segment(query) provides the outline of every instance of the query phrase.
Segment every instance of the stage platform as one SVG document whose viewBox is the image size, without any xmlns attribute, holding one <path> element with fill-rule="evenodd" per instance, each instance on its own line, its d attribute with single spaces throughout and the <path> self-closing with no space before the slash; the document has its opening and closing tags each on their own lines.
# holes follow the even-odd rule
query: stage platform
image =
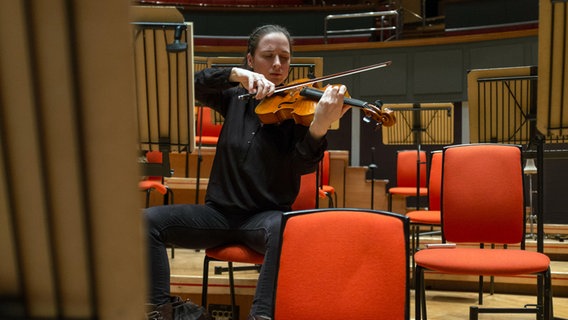
<svg viewBox="0 0 568 320">
<path fill-rule="evenodd" d="M 426 273 L 427 284 L 428 312 L 429 319 L 436 320 L 468 319 L 469 306 L 477 304 L 477 277 L 445 275 Z M 568 243 L 556 237 L 566 231 L 567 226 L 547 226 L 548 235 L 545 241 L 545 252 L 552 257 L 552 279 L 554 298 L 554 313 L 556 318 L 563 319 L 568 319 Z M 170 255 L 171 269 L 171 286 L 172 294 L 181 295 L 199 303 L 201 299 L 203 263 L 204 250 L 200 251 L 176 248 L 174 259 Z M 536 299 L 533 293 L 535 278 L 531 277 L 497 277 L 495 281 L 495 292 L 492 296 L 488 291 L 484 296 L 484 306 L 501 307 L 515 307 L 535 303 Z M 236 271 L 235 279 L 237 298 L 237 303 L 240 307 L 240 319 L 244 319 L 252 301 L 258 276 L 258 271 Z M 215 274 L 215 267 L 226 267 L 226 263 L 220 262 L 211 262 L 210 269 L 209 301 L 211 304 L 230 305 L 230 299 L 227 273 Z M 534 319 L 534 315 L 483 315 L 483 319 Z M 421 237 L 421 244 L 440 242 L 440 238 L 432 237 Z M 536 242 L 528 239 L 527 244 L 528 250 L 535 250 Z M 489 277 L 486 277 L 486 291 L 489 287 Z M 410 310 L 413 314 L 413 305 Z M 243 264 L 234 264 L 238 266 Z"/>
</svg>

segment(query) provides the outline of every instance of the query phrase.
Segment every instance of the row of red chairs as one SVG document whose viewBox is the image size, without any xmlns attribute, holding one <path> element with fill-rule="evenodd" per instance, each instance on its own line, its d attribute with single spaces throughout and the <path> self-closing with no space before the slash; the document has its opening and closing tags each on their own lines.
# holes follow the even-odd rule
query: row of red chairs
<svg viewBox="0 0 568 320">
<path fill-rule="evenodd" d="M 483 276 L 514 276 L 530 274 L 537 277 L 537 301 L 534 307 L 506 308 L 482 308 L 475 306 L 470 307 L 470 319 L 478 319 L 479 313 L 535 313 L 538 319 L 553 319 L 552 287 L 549 258 L 543 253 L 525 250 L 523 184 L 523 170 L 521 164 L 521 149 L 517 146 L 489 144 L 450 146 L 432 154 L 429 189 L 431 212 L 414 211 L 414 214 L 431 214 L 435 221 L 419 221 L 418 217 L 402 216 L 411 224 L 444 223 L 443 245 L 415 252 L 394 238 L 375 240 L 371 236 L 383 233 L 377 229 L 369 233 L 350 224 L 362 210 L 345 209 L 345 220 L 335 220 L 339 217 L 321 219 L 314 223 L 295 224 L 292 231 L 288 232 L 285 218 L 276 294 L 275 308 L 276 318 L 311 319 L 321 316 L 327 319 L 345 319 L 339 312 L 357 310 L 359 319 L 379 319 L 383 318 L 409 319 L 409 264 L 407 260 L 395 267 L 382 265 L 383 262 L 413 257 L 415 288 L 415 319 L 426 319 L 426 305 L 424 275 L 425 270 L 451 274 L 479 275 L 479 306 L 483 303 Z M 342 293 L 351 298 L 349 308 L 317 308 L 330 299 L 326 294 L 336 295 Z M 370 274 L 366 274 L 367 261 L 380 255 L 384 257 L 370 263 L 374 265 Z M 402 234 L 390 229 L 389 235 L 401 235 L 408 240 L 409 231 L 407 224 Z M 445 220 L 439 220 L 442 194 Z M 369 249 L 386 243 L 387 247 L 371 253 Z M 331 233 L 323 223 L 341 227 Z M 508 244 L 520 244 L 520 250 L 507 249 Z M 372 284 L 368 281 L 386 274 L 386 278 Z M 416 152 L 407 154 L 414 157 L 414 169 L 416 164 Z M 480 243 L 479 248 L 466 246 L 473 243 Z M 364 245 L 364 251 L 356 253 L 360 244 Z M 349 285 L 345 285 L 339 279 L 349 279 Z M 483 248 L 486 243 L 493 244 L 491 249 Z M 345 235 L 350 230 L 356 230 L 354 235 Z M 369 227 L 370 220 L 359 226 Z M 344 241 L 338 236 L 345 236 L 350 241 Z M 355 277 L 362 281 L 355 286 Z M 337 271 L 341 271 L 340 276 L 332 276 Z M 315 229 L 304 230 L 303 225 Z M 325 282 L 321 278 L 322 273 L 326 275 Z M 372 303 L 364 299 L 371 297 Z M 297 210 L 288 216 L 295 216 Z M 300 236 L 294 238 L 291 232 Z M 365 246 L 371 240 L 372 246 Z M 314 238 L 304 238 L 313 234 Z M 238 261 L 238 257 L 229 257 Z M 355 292 L 346 292 L 355 288 Z M 492 247 L 499 243 L 499 248 Z"/>
<path fill-rule="evenodd" d="M 477 319 L 479 313 L 536 313 L 538 319 L 553 319 L 550 265 L 550 260 L 544 253 L 506 248 L 510 244 L 518 244 L 524 249 L 525 229 L 522 158 L 519 146 L 486 144 L 453 146 L 432 154 L 429 179 L 430 212 L 414 211 L 439 217 L 440 206 L 444 211 L 441 221 L 443 232 L 443 244 L 415 252 L 408 247 L 409 226 L 403 227 L 401 246 L 393 246 L 394 239 L 371 239 L 376 235 L 394 235 L 398 233 L 379 231 L 364 232 L 360 228 L 369 226 L 370 219 L 357 227 L 349 225 L 363 209 L 328 209 L 321 215 L 314 211 L 317 222 L 295 224 L 293 229 L 300 237 L 294 240 L 287 230 L 284 235 L 279 269 L 275 311 L 278 318 L 289 318 L 291 311 L 302 310 L 293 319 L 309 319 L 328 311 L 313 307 L 326 304 L 313 298 L 327 293 L 338 294 L 333 285 L 340 284 L 342 294 L 348 289 L 356 290 L 348 294 L 351 298 L 360 291 L 365 295 L 350 300 L 358 306 L 351 305 L 347 311 L 357 310 L 361 319 L 370 319 L 388 310 L 387 315 L 398 314 L 397 319 L 409 319 L 409 257 L 413 257 L 415 288 L 415 319 L 426 319 L 426 305 L 424 275 L 425 270 L 451 274 L 479 275 L 479 305 L 482 304 L 484 276 L 515 276 L 528 274 L 537 275 L 537 307 L 507 308 L 480 308 L 474 305 L 470 310 L 470 319 Z M 244 246 L 236 244 L 206 250 L 206 259 L 262 265 L 264 256 Z M 354 271 L 351 276 L 359 276 L 358 285 L 351 284 L 346 286 L 335 280 L 344 278 L 344 272 Z M 384 257 L 372 262 L 372 275 L 361 271 L 366 261 L 380 254 Z M 378 265 L 395 257 L 402 259 L 398 266 L 381 269 Z M 203 306 L 207 304 L 207 263 L 204 268 Z M 428 224 L 412 218 L 410 212 L 408 216 L 398 215 L 411 224 Z M 395 288 L 400 289 L 397 302 L 393 303 L 391 297 L 384 296 L 385 292 L 392 294 Z M 296 207 L 288 217 L 303 216 L 302 208 Z M 382 274 L 388 276 L 370 285 L 369 280 Z M 234 283 L 230 272 L 232 303 L 234 307 Z M 388 244 L 371 255 L 368 248 L 377 248 L 381 244 Z M 364 251 L 354 254 L 354 246 L 361 244 Z M 333 319 L 339 310 L 334 309 L 327 319 Z M 313 181 L 310 199 L 314 199 L 315 179 Z M 393 283 L 387 284 L 386 280 L 393 280 L 395 275 L 400 277 Z M 319 279 L 322 273 L 328 275 L 325 282 Z M 330 275 L 340 269 L 342 277 Z M 324 229 L 323 223 L 330 223 L 331 230 Z M 473 243 L 481 243 L 479 248 L 469 247 Z M 412 156 L 416 165 L 417 154 L 414 150 Z M 491 249 L 485 249 L 483 244 L 492 244 Z M 332 260 L 322 263 L 324 256 Z M 306 241 L 306 234 L 315 236 Z M 364 300 L 372 296 L 373 303 Z M 329 249 L 322 251 L 320 245 Z M 315 229 L 305 230 L 302 226 Z M 318 294 L 312 294 L 314 288 Z"/>
</svg>

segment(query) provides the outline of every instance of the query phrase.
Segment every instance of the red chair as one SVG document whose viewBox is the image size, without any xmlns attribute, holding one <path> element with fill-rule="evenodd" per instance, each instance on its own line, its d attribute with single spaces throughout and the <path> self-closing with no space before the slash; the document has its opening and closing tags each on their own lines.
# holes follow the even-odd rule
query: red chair
<svg viewBox="0 0 568 320">
<path fill-rule="evenodd" d="M 196 138 L 196 142 L 197 144 L 201 143 L 203 145 L 214 146 L 217 144 L 220 133 L 222 128 L 222 124 L 216 124 L 213 118 L 214 111 L 210 108 L 205 106 L 197 107 L 197 115 Z"/>
<path fill-rule="evenodd" d="M 209 267 L 210 261 L 225 261 L 229 264 L 227 269 L 229 276 L 229 283 L 231 302 L 232 319 L 238 319 L 236 304 L 236 298 L 234 280 L 234 270 L 259 270 L 264 260 L 264 255 L 255 251 L 243 244 L 231 244 L 212 248 L 206 249 L 205 254 L 203 270 L 202 295 L 202 306 L 207 308 L 208 283 Z M 251 266 L 234 267 L 233 262 L 251 264 Z"/>
<path fill-rule="evenodd" d="M 202 302 L 202 306 L 207 307 L 209 265 L 211 261 L 224 261 L 228 262 L 228 268 L 221 268 L 220 272 L 227 271 L 229 274 L 229 285 L 230 289 L 232 313 L 233 315 L 237 313 L 236 306 L 236 298 L 234 280 L 234 271 L 241 270 L 259 270 L 265 256 L 242 244 L 235 243 L 207 249 L 205 251 L 203 271 Z M 316 208 L 317 202 L 317 197 L 323 197 L 317 187 L 316 173 L 314 172 L 302 176 L 299 194 L 292 206 L 292 210 L 299 210 L 312 209 Z M 242 263 L 251 264 L 251 266 L 245 266 L 233 267 L 233 263 Z"/>
<path fill-rule="evenodd" d="M 426 152 L 413 150 L 402 150 L 397 152 L 397 161 L 396 165 L 397 175 L 397 185 L 388 189 L 388 211 L 392 211 L 392 199 L 393 195 L 400 195 L 405 197 L 418 195 L 421 197 L 427 195 L 426 178 L 427 174 L 426 161 Z M 419 188 L 417 188 L 417 184 L 418 180 L 417 175 L 418 168 L 420 169 Z M 419 199 L 416 200 L 418 204 Z"/>
<path fill-rule="evenodd" d="M 408 218 L 402 215 L 366 209 L 347 209 L 332 208 L 312 210 L 296 211 L 283 214 L 282 235 L 277 273 L 277 281 L 275 295 L 274 318 L 279 320 L 346 319 L 379 320 L 384 319 L 410 319 L 409 302 L 410 297 L 409 272 L 409 231 Z"/>
<path fill-rule="evenodd" d="M 441 195 L 442 163 L 442 150 L 432 152 L 429 175 L 428 176 L 428 210 L 416 210 L 405 213 L 408 218 L 409 216 L 413 237 L 412 246 L 413 252 L 419 249 L 419 238 L 421 234 L 419 230 L 421 226 L 426 226 L 431 228 L 431 231 L 423 234 L 428 234 L 439 233 L 439 231 L 432 231 L 432 227 L 439 227 L 441 223 L 440 201 Z"/>
<path fill-rule="evenodd" d="M 328 199 L 328 207 L 334 207 L 334 203 L 338 203 L 337 202 L 337 195 L 334 187 L 330 183 L 330 154 L 328 150 L 324 151 L 324 156 L 319 165 L 320 183 L 319 188 Z M 335 202 L 334 201 L 333 197 L 335 198 Z"/>
<path fill-rule="evenodd" d="M 326 198 L 326 196 L 323 192 L 323 190 L 319 189 L 317 183 L 317 176 L 316 171 L 312 173 L 306 174 L 301 177 L 301 181 L 299 194 L 294 202 L 291 207 L 293 211 L 310 209 L 314 209 L 318 207 L 318 199 Z"/>
<path fill-rule="evenodd" d="M 443 157 L 441 207 L 443 240 L 447 247 L 422 249 L 414 255 L 415 268 L 415 305 L 416 319 L 426 319 L 426 305 L 424 279 L 424 271 L 429 270 L 446 274 L 478 275 L 480 279 L 479 292 L 479 304 L 482 305 L 483 276 L 505 276 L 536 275 L 538 292 L 536 308 L 479 308 L 473 305 L 470 309 L 470 319 L 477 319 L 478 313 L 537 313 L 537 319 L 552 319 L 552 304 L 550 259 L 541 252 L 525 251 L 525 209 L 522 161 L 520 147 L 511 145 L 478 144 L 445 147 Z M 519 245 L 520 249 L 506 248 L 512 244 Z M 479 248 L 471 247 L 471 243 L 480 243 Z M 486 248 L 486 244 L 491 244 L 490 248 Z"/>
<path fill-rule="evenodd" d="M 145 207 L 149 207 L 150 201 L 150 196 L 152 191 L 156 191 L 163 196 L 163 203 L 164 205 L 173 203 L 173 194 L 172 190 L 167 187 L 164 183 L 164 178 L 161 176 L 150 176 L 145 179 L 138 182 L 138 186 L 140 190 L 146 192 L 146 196 Z M 154 164 L 162 164 L 162 151 L 148 151 L 145 156 L 147 163 Z"/>
<path fill-rule="evenodd" d="M 146 193 L 145 206 L 147 209 L 150 205 L 150 201 L 151 193 L 155 191 L 162 195 L 163 199 L 163 205 L 174 204 L 174 196 L 173 192 L 169 187 L 164 184 L 164 176 L 148 176 L 143 180 L 139 181 L 138 185 L 138 189 Z M 160 151 L 148 151 L 145 155 L 147 163 L 152 164 L 163 164 L 163 153 Z M 172 259 L 175 258 L 175 250 L 174 246 L 171 246 L 171 255 Z"/>
</svg>

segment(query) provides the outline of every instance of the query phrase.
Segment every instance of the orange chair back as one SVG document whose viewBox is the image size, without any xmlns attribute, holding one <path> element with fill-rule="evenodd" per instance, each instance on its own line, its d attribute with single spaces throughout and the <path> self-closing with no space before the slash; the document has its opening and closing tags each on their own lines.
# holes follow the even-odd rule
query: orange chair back
<svg viewBox="0 0 568 320">
<path fill-rule="evenodd" d="M 442 228 L 445 239 L 451 242 L 467 242 L 504 244 L 521 243 L 524 237 L 524 199 L 522 161 L 520 147 L 511 145 L 480 144 L 455 146 L 444 148 L 443 163 L 442 192 Z"/>
<path fill-rule="evenodd" d="M 330 156 L 329 151 L 325 150 L 324 153 L 323 159 L 321 160 L 320 167 L 321 182 L 320 185 L 329 185 L 330 165 Z"/>
<path fill-rule="evenodd" d="M 306 174 L 301 177 L 300 191 L 296 199 L 292 205 L 292 210 L 296 211 L 299 210 L 315 209 L 317 205 L 317 179 L 316 171 L 312 173 Z"/>
<path fill-rule="evenodd" d="M 397 152 L 397 175 L 396 187 L 416 187 L 417 179 L 417 173 L 418 151 L 414 150 L 402 150 Z M 420 187 L 426 187 L 427 168 L 426 167 L 426 152 L 420 151 L 419 155 L 420 163 Z"/>
<path fill-rule="evenodd" d="M 440 211 L 441 193 L 442 171 L 442 159 L 443 155 L 442 151 L 436 151 L 432 153 L 432 159 L 431 159 L 428 189 L 429 210 Z"/>
<path fill-rule="evenodd" d="M 204 144 L 205 142 L 205 137 L 218 138 L 220 134 L 222 128 L 222 124 L 215 124 L 213 118 L 213 112 L 214 112 L 211 108 L 203 106 L 204 107 L 197 107 L 198 111 L 196 133 L 199 140 L 199 134 L 204 137 Z"/>
<path fill-rule="evenodd" d="M 161 151 L 157 151 L 155 150 L 153 151 L 148 151 L 145 156 L 148 163 L 161 164 L 163 161 L 163 156 Z M 150 176 L 146 179 L 152 181 L 162 181 L 163 177 L 159 176 Z"/>
<path fill-rule="evenodd" d="M 341 209 L 335 208 L 285 213 L 283 221 L 283 230 L 275 296 L 275 320 L 292 319 L 296 320 L 313 319 L 409 319 L 409 282 L 408 218 L 398 214 L 360 209 Z"/>
</svg>

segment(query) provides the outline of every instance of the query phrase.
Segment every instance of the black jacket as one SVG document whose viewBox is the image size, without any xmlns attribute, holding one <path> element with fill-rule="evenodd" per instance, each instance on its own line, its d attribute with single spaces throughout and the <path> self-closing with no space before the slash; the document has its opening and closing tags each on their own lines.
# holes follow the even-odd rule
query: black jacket
<svg viewBox="0 0 568 320">
<path fill-rule="evenodd" d="M 301 175 L 315 171 L 327 145 L 327 139 L 316 140 L 309 134 L 308 127 L 295 124 L 293 120 L 287 120 L 279 124 L 262 124 L 254 110 L 258 102 L 254 98 L 249 100 L 239 100 L 237 95 L 247 93 L 244 88 L 228 81 L 230 69 L 212 68 L 195 73 L 195 96 L 197 100 L 217 111 L 224 117 L 224 122 L 218 143 L 207 190 L 206 203 L 213 206 L 228 215 L 236 215 L 247 216 L 261 211 L 272 210 L 288 211 L 299 191 Z"/>
</svg>

